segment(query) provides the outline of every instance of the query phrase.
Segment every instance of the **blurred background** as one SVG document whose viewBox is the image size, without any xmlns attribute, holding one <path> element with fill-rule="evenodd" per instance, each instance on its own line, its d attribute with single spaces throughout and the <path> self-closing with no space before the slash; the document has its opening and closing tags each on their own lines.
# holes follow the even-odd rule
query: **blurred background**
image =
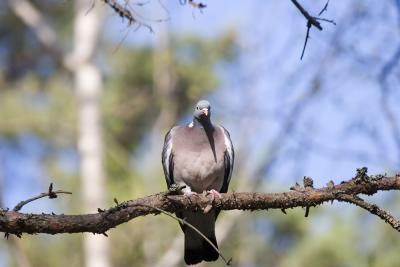
<svg viewBox="0 0 400 267">
<path fill-rule="evenodd" d="M 331 1 L 323 17 L 336 20 L 337 26 L 322 22 L 323 31 L 313 29 L 302 62 L 300 58 L 306 32 L 306 20 L 289 0 L 285 1 L 202 1 L 208 6 L 201 11 L 179 1 L 121 1 L 141 24 L 130 24 L 101 1 L 83 0 L 67 1 L 8 0 L 0 2 L 0 206 L 12 208 L 20 201 L 47 190 L 50 181 L 58 189 L 72 191 L 74 195 L 36 201 L 23 208 L 23 212 L 85 213 L 112 206 L 114 196 L 121 202 L 166 190 L 160 159 L 164 135 L 171 126 L 190 122 L 193 105 L 202 97 L 212 102 L 214 122 L 221 123 L 230 131 L 237 155 L 230 191 L 285 192 L 305 175 L 313 177 L 316 187 L 324 186 L 330 179 L 337 183 L 353 176 L 357 167 L 367 166 L 370 174 L 396 173 L 400 165 L 400 66 L 400 0 L 375 1 L 367 0 Z M 223 212 L 218 219 L 217 238 L 224 256 L 233 258 L 233 266 L 249 267 L 264 266 L 294 267 L 309 266 L 341 267 L 352 266 L 398 266 L 400 237 L 393 229 L 377 218 L 358 208 L 335 202 L 311 210 L 307 219 L 302 209 L 288 210 L 286 215 L 278 211 L 240 212 Z M 183 266 L 183 237 L 177 222 L 161 215 L 138 218 L 108 232 L 109 237 L 88 234 L 60 235 L 25 235 L 19 238 L 0 239 L 0 266 L 74 266 L 97 267 L 126 266 Z M 369 199 L 400 216 L 398 193 L 381 193 Z M 312 14 L 318 14 L 326 0 L 302 0 L 302 4 Z M 215 263 L 201 266 L 224 266 L 223 260 Z"/>
</svg>

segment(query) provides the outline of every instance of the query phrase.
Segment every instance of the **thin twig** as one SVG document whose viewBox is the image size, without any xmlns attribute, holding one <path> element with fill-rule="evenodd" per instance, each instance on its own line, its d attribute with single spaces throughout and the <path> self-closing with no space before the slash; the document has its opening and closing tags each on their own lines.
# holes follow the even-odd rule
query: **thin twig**
<svg viewBox="0 0 400 267">
<path fill-rule="evenodd" d="M 327 0 L 326 4 L 325 5 L 321 11 L 319 12 L 318 16 L 321 16 L 326 10 L 327 12 L 327 10 L 329 3 L 330 0 Z"/>
<path fill-rule="evenodd" d="M 305 52 L 306 46 L 307 46 L 308 40 L 310 37 L 309 38 L 309 33 L 311 28 L 311 24 L 308 20 L 307 25 L 307 30 L 305 39 L 301 55 L 300 59 L 302 60 Z"/>
<path fill-rule="evenodd" d="M 232 259 L 226 260 L 225 258 L 219 249 L 199 230 L 191 224 L 185 220 L 177 217 L 170 213 L 160 208 L 145 204 L 138 204 L 138 206 L 143 206 L 154 209 L 176 220 L 182 224 L 186 225 L 188 226 L 198 234 L 212 246 L 215 251 L 219 254 L 222 259 L 226 264 L 227 265 L 231 265 Z"/>
<path fill-rule="evenodd" d="M 193 0 L 188 0 L 189 4 L 193 6 L 194 8 L 198 8 L 201 12 L 201 10 L 207 7 L 208 6 L 201 2 L 196 2 Z"/>
<path fill-rule="evenodd" d="M 85 15 L 88 15 L 89 13 L 90 12 L 94 9 L 96 1 L 95 3 L 95 0 L 91 0 L 93 1 L 91 5 L 87 11 L 86 10 Z"/>
<path fill-rule="evenodd" d="M 338 196 L 338 201 L 343 201 L 349 203 L 351 203 L 368 211 L 372 214 L 376 215 L 392 226 L 392 228 L 393 228 L 399 232 L 400 232 L 400 221 L 396 219 L 388 212 L 374 204 L 369 203 L 357 196 L 345 194 Z"/>
<path fill-rule="evenodd" d="M 129 20 L 128 21 L 128 25 L 130 26 L 134 24 L 138 24 L 140 28 L 141 27 L 144 27 L 148 29 L 150 33 L 153 33 L 153 28 L 149 25 L 141 21 L 140 21 L 133 16 L 131 11 L 126 7 L 122 5 L 116 0 L 101 0 L 106 4 L 112 8 L 121 18 Z"/>
<path fill-rule="evenodd" d="M 306 208 L 305 215 L 305 217 L 308 217 L 309 216 L 309 212 L 310 208 L 308 205 Z"/>
<path fill-rule="evenodd" d="M 53 191 L 53 183 L 50 183 L 49 189 L 48 192 L 44 193 L 42 193 L 39 195 L 20 202 L 13 208 L 13 211 L 17 211 L 21 210 L 23 206 L 31 202 L 44 197 L 55 198 L 57 198 L 57 194 L 72 194 L 72 192 L 65 191 L 61 190 Z"/>
<path fill-rule="evenodd" d="M 299 4 L 297 0 L 291 0 L 294 5 L 296 6 L 306 19 L 307 19 L 308 23 L 310 23 L 317 28 L 322 31 L 323 29 L 320 23 L 312 16 Z"/>
<path fill-rule="evenodd" d="M 136 20 L 132 15 L 129 9 L 126 8 L 120 4 L 115 0 L 103 0 L 106 4 L 110 6 L 121 18 L 124 18 L 128 20 L 129 24 L 132 24 L 136 22 Z"/>
<path fill-rule="evenodd" d="M 323 21 L 329 23 L 330 23 L 336 26 L 337 25 L 335 21 L 331 19 L 322 18 L 318 17 L 315 17 L 316 20 Z"/>
<path fill-rule="evenodd" d="M 323 29 L 319 21 L 322 21 L 330 23 L 336 25 L 336 24 L 333 20 L 317 17 L 315 17 L 309 14 L 305 8 L 296 0 L 291 0 L 291 1 L 307 20 L 307 28 L 306 35 L 301 55 L 300 59 L 302 60 L 303 58 L 310 34 L 310 29 L 314 26 L 321 31 L 323 30 Z M 328 0 L 322 10 L 320 11 L 318 16 L 319 16 L 326 11 L 329 3 L 329 0 Z"/>
</svg>

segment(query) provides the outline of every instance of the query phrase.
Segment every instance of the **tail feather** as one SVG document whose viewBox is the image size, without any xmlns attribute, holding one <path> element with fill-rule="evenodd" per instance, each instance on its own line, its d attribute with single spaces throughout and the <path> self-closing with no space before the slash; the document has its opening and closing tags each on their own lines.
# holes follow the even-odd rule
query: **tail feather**
<svg viewBox="0 0 400 267">
<path fill-rule="evenodd" d="M 191 265 L 199 263 L 203 260 L 202 251 L 201 249 L 186 249 L 185 247 L 184 258 L 185 262 L 187 265 Z"/>
<path fill-rule="evenodd" d="M 208 241 L 207 241 L 198 233 L 185 225 L 181 225 L 183 231 L 185 236 L 185 244 L 184 257 L 186 264 L 190 265 L 199 263 L 204 260 L 205 261 L 214 261 L 218 259 L 219 255 L 218 253 Z M 214 210 L 212 210 L 208 213 L 204 214 L 200 212 L 183 212 L 177 215 L 181 218 L 186 218 L 184 219 L 198 230 L 213 243 L 215 247 L 218 247 L 215 235 L 215 223 L 216 215 Z"/>
<path fill-rule="evenodd" d="M 219 253 L 205 240 L 203 240 L 203 251 L 202 256 L 203 254 L 203 260 L 210 262 L 211 261 L 216 261 L 219 257 Z M 207 238 L 214 244 L 214 245 L 217 249 L 218 247 L 215 235 Z"/>
<path fill-rule="evenodd" d="M 202 237 L 198 236 L 202 239 L 200 245 L 196 247 L 192 247 L 187 244 L 193 241 L 191 234 L 187 233 L 185 233 L 185 242 L 184 259 L 186 264 L 190 265 L 199 263 L 204 260 L 209 262 L 211 261 L 215 261 L 219 258 L 219 254 L 211 245 L 211 244 Z M 206 237 L 213 243 L 216 248 L 218 248 L 218 247 L 215 235 Z M 187 239 L 191 239 L 190 241 Z"/>
</svg>

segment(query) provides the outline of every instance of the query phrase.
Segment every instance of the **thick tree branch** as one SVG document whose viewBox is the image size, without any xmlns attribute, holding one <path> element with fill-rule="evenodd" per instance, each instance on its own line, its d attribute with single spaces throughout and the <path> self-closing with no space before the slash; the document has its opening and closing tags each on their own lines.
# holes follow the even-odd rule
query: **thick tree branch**
<svg viewBox="0 0 400 267">
<path fill-rule="evenodd" d="M 128 201 L 106 210 L 99 210 L 96 214 L 73 215 L 33 214 L 20 213 L 16 211 L 0 210 L 0 231 L 18 235 L 25 233 L 33 234 L 38 233 L 58 234 L 63 233 L 78 233 L 83 232 L 104 233 L 108 230 L 137 217 L 152 214 L 159 214 L 159 209 L 170 212 L 186 210 L 203 211 L 210 203 L 210 198 L 204 195 L 194 196 L 190 198 L 179 195 L 170 195 L 170 191 Z M 223 210 L 253 210 L 284 209 L 299 207 L 313 207 L 329 201 L 336 200 L 350 202 L 370 211 L 386 221 L 394 228 L 399 231 L 399 222 L 388 213 L 382 210 L 375 205 L 364 202 L 357 198 L 352 199 L 351 196 L 356 196 L 360 194 L 373 195 L 379 191 L 400 190 L 400 175 L 390 177 L 382 175 L 370 176 L 366 175 L 366 167 L 358 170 L 357 175 L 353 178 L 338 185 L 329 184 L 325 187 L 314 190 L 307 177 L 305 187 L 297 185 L 289 192 L 277 193 L 267 193 L 247 192 L 222 194 L 222 198 L 217 200 L 213 203 L 214 207 Z"/>
</svg>

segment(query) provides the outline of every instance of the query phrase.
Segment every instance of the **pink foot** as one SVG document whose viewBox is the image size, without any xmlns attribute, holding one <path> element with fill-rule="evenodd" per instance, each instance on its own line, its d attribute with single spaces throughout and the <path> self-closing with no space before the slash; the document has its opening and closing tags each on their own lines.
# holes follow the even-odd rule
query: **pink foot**
<svg viewBox="0 0 400 267">
<path fill-rule="evenodd" d="M 219 198 L 222 198 L 221 194 L 217 191 L 213 189 L 212 189 L 208 191 L 205 191 L 209 194 L 211 194 L 211 198 L 212 202 L 214 201 L 216 196 Z"/>
</svg>

